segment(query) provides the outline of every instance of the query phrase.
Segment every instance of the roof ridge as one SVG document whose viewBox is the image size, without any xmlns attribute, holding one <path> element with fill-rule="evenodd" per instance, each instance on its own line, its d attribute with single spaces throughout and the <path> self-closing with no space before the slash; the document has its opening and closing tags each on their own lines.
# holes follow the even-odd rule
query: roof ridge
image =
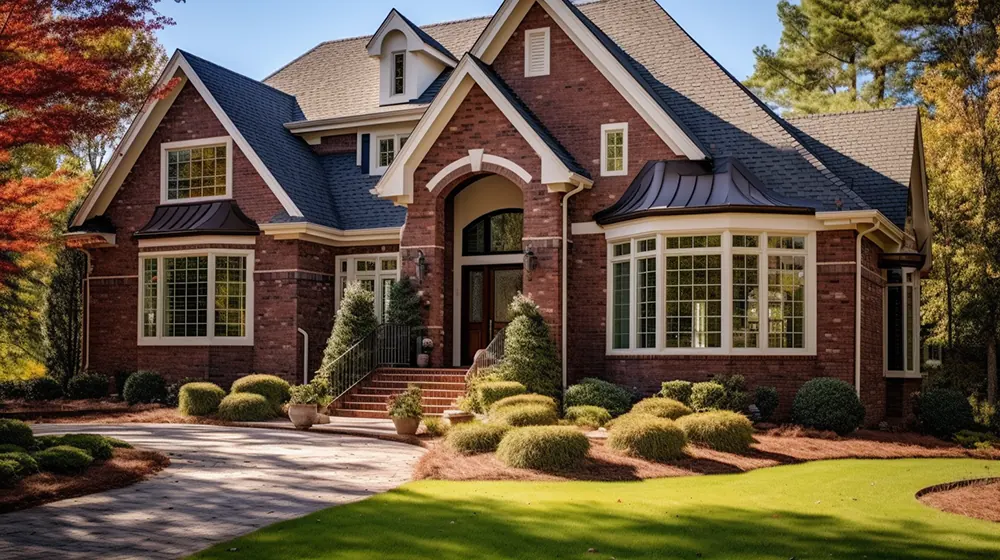
<svg viewBox="0 0 1000 560">
<path fill-rule="evenodd" d="M 786 117 L 782 117 L 785 121 L 790 121 L 812 119 L 837 116 L 869 114 L 887 112 L 906 111 L 919 109 L 918 105 L 905 105 L 901 106 L 887 107 L 882 108 L 864 109 L 839 111 L 833 112 L 815 113 Z"/>
<path fill-rule="evenodd" d="M 250 77 L 221 65 L 205 58 L 181 49 L 176 49 L 185 57 L 192 57 L 230 73 L 253 82 L 283 95 L 297 101 L 295 96 L 269 85 L 262 81 Z"/>
</svg>

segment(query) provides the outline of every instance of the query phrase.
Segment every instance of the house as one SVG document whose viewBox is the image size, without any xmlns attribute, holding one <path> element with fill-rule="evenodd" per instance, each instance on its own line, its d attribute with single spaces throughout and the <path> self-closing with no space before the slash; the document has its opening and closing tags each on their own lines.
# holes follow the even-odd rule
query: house
<svg viewBox="0 0 1000 560">
<path fill-rule="evenodd" d="M 247 372 L 273 372 L 295 381 L 317 370 L 343 287 L 360 280 L 376 292 L 376 311 L 382 314 L 388 286 L 401 276 L 416 278 L 425 300 L 435 368 L 465 367 L 507 322 L 506 302 L 521 289 L 539 304 L 562 353 L 565 383 L 594 375 L 652 392 L 665 380 L 742 373 L 752 385 L 776 386 L 786 413 L 796 389 L 810 377 L 836 377 L 857 387 L 872 423 L 901 412 L 920 380 L 919 281 L 931 266 L 930 231 L 919 115 L 914 107 L 784 119 L 751 94 L 652 0 L 505 0 L 494 16 L 419 27 L 393 9 L 372 36 L 323 43 L 259 82 L 185 52 L 175 52 L 161 79 L 175 86 L 140 114 L 77 215 L 67 238 L 88 253 L 86 366 L 104 372 L 153 369 L 175 378 L 194 376 L 225 382 Z"/>
</svg>

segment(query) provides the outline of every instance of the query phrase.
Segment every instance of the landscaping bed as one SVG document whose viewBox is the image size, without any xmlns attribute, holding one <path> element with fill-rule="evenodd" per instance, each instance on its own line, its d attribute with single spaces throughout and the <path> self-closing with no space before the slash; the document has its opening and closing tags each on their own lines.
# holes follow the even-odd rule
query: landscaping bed
<svg viewBox="0 0 1000 560">
<path fill-rule="evenodd" d="M 988 479 L 980 481 L 971 481 L 949 485 L 945 485 L 945 489 L 938 490 L 934 489 L 919 496 L 920 501 L 929 506 L 948 512 L 984 520 L 1000 523 L 1000 479 Z"/>
<path fill-rule="evenodd" d="M 58 399 L 49 401 L 9 400 L 4 402 L 0 412 L 0 418 L 8 418 L 37 421 L 43 419 L 48 422 L 60 419 L 68 418 L 75 422 L 79 422 L 81 417 L 93 417 L 125 415 L 141 413 L 161 408 L 160 405 L 130 405 L 123 401 L 106 399 L 87 399 L 81 400 Z"/>
</svg>

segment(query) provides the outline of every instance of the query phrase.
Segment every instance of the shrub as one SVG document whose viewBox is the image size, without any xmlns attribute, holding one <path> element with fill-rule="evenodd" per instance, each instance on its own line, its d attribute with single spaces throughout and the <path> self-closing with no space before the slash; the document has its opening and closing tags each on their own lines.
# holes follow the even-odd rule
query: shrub
<svg viewBox="0 0 1000 560">
<path fill-rule="evenodd" d="M 322 362 L 317 374 L 330 382 L 336 360 L 359 341 L 377 328 L 379 323 L 374 311 L 374 293 L 364 287 L 361 282 L 356 281 L 348 284 L 343 295 L 340 307 L 336 315 L 333 329 L 327 343 Z M 331 387 L 335 394 L 349 387 Z"/>
<path fill-rule="evenodd" d="M 816 378 L 805 383 L 798 392 L 793 402 L 793 421 L 804 426 L 821 430 L 830 430 L 842 435 L 850 434 L 864 422 L 865 410 L 852 386 L 841 380 L 830 378 Z"/>
<path fill-rule="evenodd" d="M 980 400 L 974 395 L 969 398 L 970 405 L 973 410 L 973 414 L 975 422 L 978 426 L 995 434 L 1000 435 L 1000 407 L 992 405 L 986 400 Z"/>
<path fill-rule="evenodd" d="M 263 396 L 255 393 L 232 393 L 221 400 L 218 410 L 218 417 L 224 420 L 234 422 L 251 422 L 264 421 L 273 418 L 275 414 L 273 405 Z"/>
<path fill-rule="evenodd" d="M 614 417 L 622 415 L 629 410 L 632 400 L 632 394 L 627 388 L 602 380 L 594 378 L 585 378 L 578 383 L 567 388 L 564 398 L 564 403 L 566 407 L 586 405 L 598 406 L 606 409 Z"/>
<path fill-rule="evenodd" d="M 38 462 L 27 453 L 23 452 L 14 452 L 0 453 L 0 461 L 14 461 L 18 466 L 18 475 L 22 477 L 31 475 L 39 472 Z"/>
<path fill-rule="evenodd" d="M 34 438 L 33 433 L 29 425 L 22 421 L 13 419 L 0 419 L 0 444 L 8 444 L 15 445 L 24 449 L 31 449 L 34 445 Z"/>
<path fill-rule="evenodd" d="M 30 401 L 45 401 L 57 399 L 63 396 L 62 388 L 58 381 L 50 377 L 36 377 L 25 382 L 26 392 L 25 398 Z"/>
<path fill-rule="evenodd" d="M 558 421 L 558 416 L 554 407 L 538 404 L 524 404 L 513 406 L 504 406 L 490 412 L 490 422 L 515 427 L 552 425 Z"/>
<path fill-rule="evenodd" d="M 497 448 L 497 458 L 509 467 L 551 471 L 570 468 L 582 461 L 589 451 L 590 443 L 586 436 L 575 428 L 566 426 L 532 426 L 513 430 L 504 436 Z"/>
<path fill-rule="evenodd" d="M 716 375 L 712 380 L 723 386 L 725 393 L 721 400 L 718 404 L 717 408 L 742 413 L 746 412 L 751 400 L 747 390 L 745 376 L 738 375 Z"/>
<path fill-rule="evenodd" d="M 0 400 L 4 400 L 25 399 L 27 392 L 27 388 L 25 382 L 21 380 L 4 380 L 0 382 Z"/>
<path fill-rule="evenodd" d="M 674 420 L 683 416 L 692 414 L 692 410 L 687 406 L 676 400 L 668 398 L 653 397 L 645 399 L 635 404 L 630 412 L 638 414 L 647 414 L 652 416 Z"/>
<path fill-rule="evenodd" d="M 21 477 L 18 472 L 20 468 L 17 462 L 10 460 L 0 459 L 0 488 L 9 488 L 15 486 L 20 481 Z"/>
<path fill-rule="evenodd" d="M 450 447 L 462 454 L 469 455 L 494 452 L 501 441 L 510 428 L 506 425 L 474 423 L 467 423 L 454 426 L 447 433 L 446 442 Z"/>
<path fill-rule="evenodd" d="M 422 300 L 411 278 L 404 277 L 391 285 L 388 298 L 388 307 L 386 311 L 386 324 L 401 325 L 416 328 L 422 326 L 422 317 L 421 312 Z"/>
<path fill-rule="evenodd" d="M 664 461 L 683 457 L 687 440 L 683 430 L 672 420 L 644 415 L 631 415 L 617 420 L 610 432 L 607 441 L 608 447 L 628 455 L 655 461 Z"/>
<path fill-rule="evenodd" d="M 503 398 L 493 404 L 490 408 L 490 413 L 503 408 L 518 406 L 528 404 L 541 405 L 549 407 L 556 411 L 559 409 L 555 399 L 544 395 L 534 394 L 523 394 Z"/>
<path fill-rule="evenodd" d="M 290 399 L 290 384 L 282 378 L 273 375 L 255 374 L 240 378 L 233 383 L 230 390 L 231 393 L 249 393 L 264 396 L 272 406 L 276 415 L 280 415 L 282 411 L 282 405 Z"/>
<path fill-rule="evenodd" d="M 555 397 L 559 395 L 561 383 L 561 369 L 555 345 L 550 336 L 549 328 L 543 318 L 537 305 L 526 295 L 518 293 L 511 302 L 508 315 L 511 321 L 506 328 L 504 351 L 504 360 L 494 369 L 501 380 L 518 382 L 524 385 L 529 392 L 542 394 Z"/>
<path fill-rule="evenodd" d="M 962 430 L 954 435 L 954 440 L 963 447 L 971 449 L 982 448 L 987 446 L 991 447 L 1000 444 L 1000 438 L 989 433 L 979 432 L 968 430 Z M 1 454 L 0 458 L 4 458 Z"/>
<path fill-rule="evenodd" d="M 425 429 L 425 433 L 433 437 L 441 437 L 447 434 L 449 429 L 449 425 L 439 417 L 425 417 L 423 421 Z"/>
<path fill-rule="evenodd" d="M 391 418 L 414 418 L 419 419 L 423 417 L 422 398 L 422 390 L 417 385 L 409 385 L 407 389 L 402 393 L 398 395 L 391 395 L 387 400 L 387 412 Z"/>
<path fill-rule="evenodd" d="M 493 381 L 480 384 L 476 387 L 477 395 L 477 401 L 483 409 L 488 409 L 496 402 L 507 397 L 524 394 L 528 391 L 523 384 L 513 381 Z"/>
<path fill-rule="evenodd" d="M 307 383 L 290 387 L 289 392 L 290 397 L 289 404 L 308 404 L 323 405 L 325 398 L 322 384 L 318 383 Z"/>
<path fill-rule="evenodd" d="M 67 393 L 70 399 L 99 399 L 107 396 L 109 388 L 110 382 L 109 378 L 103 375 L 94 373 L 85 373 L 72 377 L 68 382 Z"/>
<path fill-rule="evenodd" d="M 113 447 L 104 436 L 93 434 L 68 434 L 61 437 L 60 446 L 69 446 L 84 450 L 96 461 L 104 461 L 110 459 L 113 454 Z"/>
<path fill-rule="evenodd" d="M 754 403 L 759 410 L 762 421 L 767 422 L 771 419 L 779 404 L 779 396 L 776 388 L 765 386 L 758 386 L 755 393 Z"/>
<path fill-rule="evenodd" d="M 35 438 L 34 448 L 38 450 L 42 450 L 61 445 L 62 437 L 61 435 L 43 435 Z"/>
<path fill-rule="evenodd" d="M 91 455 L 79 448 L 66 445 L 59 445 L 39 452 L 34 456 L 41 470 L 61 474 L 76 474 L 84 471 L 93 463 L 94 459 Z"/>
<path fill-rule="evenodd" d="M 719 451 L 738 453 L 747 451 L 753 442 L 753 425 L 747 417 L 735 412 L 721 410 L 694 414 L 678 419 L 677 424 L 685 433 L 689 441 L 697 443 Z"/>
<path fill-rule="evenodd" d="M 180 401 L 180 391 L 183 386 L 192 383 L 205 382 L 204 378 L 187 377 L 172 383 L 167 386 L 167 395 L 164 404 L 169 407 L 179 407 Z"/>
<path fill-rule="evenodd" d="M 166 384 L 164 379 L 160 374 L 150 371 L 138 371 L 129 376 L 125 383 L 123 391 L 123 398 L 130 405 L 156 403 L 160 403 L 166 401 L 167 391 Z"/>
<path fill-rule="evenodd" d="M 132 444 L 117 438 L 105 436 L 105 440 L 114 448 L 119 449 L 131 449 L 133 448 Z"/>
<path fill-rule="evenodd" d="M 179 393 L 179 403 L 178 408 L 180 413 L 187 416 L 208 416 L 216 413 L 222 400 L 226 397 L 226 392 L 216 384 L 205 382 L 194 382 L 182 386 Z"/>
<path fill-rule="evenodd" d="M 919 418 L 923 431 L 932 435 L 947 439 L 957 432 L 974 427 L 973 408 L 968 400 L 961 392 L 951 389 L 932 389 L 921 393 L 919 400 Z"/>
<path fill-rule="evenodd" d="M 17 453 L 26 452 L 27 450 L 26 448 L 18 445 L 12 444 L 0 444 L 0 453 Z"/>
<path fill-rule="evenodd" d="M 724 386 L 714 381 L 695 383 L 692 387 L 692 394 L 690 400 L 690 407 L 695 411 L 700 412 L 719 409 L 726 399 L 726 391 Z"/>
<path fill-rule="evenodd" d="M 693 384 L 688 381 L 676 380 L 662 383 L 659 395 L 661 397 L 673 399 L 686 405 L 690 403 Z"/>
<path fill-rule="evenodd" d="M 565 419 L 573 423 L 574 425 L 598 428 L 603 426 L 611 420 L 611 414 L 605 409 L 600 407 L 589 405 L 568 407 L 565 412 Z"/>
</svg>

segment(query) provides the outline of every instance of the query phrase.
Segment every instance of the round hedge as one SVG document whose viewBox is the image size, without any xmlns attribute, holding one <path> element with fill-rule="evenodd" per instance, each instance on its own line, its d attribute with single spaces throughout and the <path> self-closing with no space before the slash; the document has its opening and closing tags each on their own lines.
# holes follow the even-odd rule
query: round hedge
<svg viewBox="0 0 1000 560">
<path fill-rule="evenodd" d="M 156 403 L 164 402 L 167 395 L 167 389 L 165 380 L 160 374 L 150 371 L 139 371 L 130 375 L 125 382 L 122 396 L 129 405 Z"/>
<path fill-rule="evenodd" d="M 60 445 L 38 452 L 34 457 L 43 471 L 61 474 L 76 474 L 84 471 L 93 463 L 94 458 L 82 449 L 65 445 Z"/>
<path fill-rule="evenodd" d="M 12 444 L 0 444 L 0 453 L 18 453 L 27 452 L 26 448 L 18 445 Z"/>
<path fill-rule="evenodd" d="M 110 382 L 109 378 L 103 375 L 94 373 L 85 373 L 73 377 L 69 380 L 67 388 L 67 394 L 70 399 L 100 399 L 106 397 L 108 393 Z"/>
<path fill-rule="evenodd" d="M 683 457 L 687 439 L 683 430 L 672 420 L 637 414 L 618 419 L 611 430 L 607 439 L 607 446 L 624 454 L 654 461 L 665 461 Z"/>
<path fill-rule="evenodd" d="M 180 389 L 178 399 L 179 403 L 178 408 L 180 413 L 187 416 L 208 416 L 216 413 L 222 400 L 225 398 L 226 394 L 224 390 L 215 384 L 207 382 L 196 382 L 183 385 Z"/>
<path fill-rule="evenodd" d="M 467 423 L 454 426 L 447 432 L 446 443 L 452 448 L 463 455 L 469 455 L 494 452 L 506 433 L 510 430 L 509 426 L 497 424 Z"/>
<path fill-rule="evenodd" d="M 553 425 L 559 420 L 555 408 L 540 404 L 524 404 L 513 406 L 507 406 L 491 411 L 489 418 L 490 422 L 513 427 Z"/>
<path fill-rule="evenodd" d="M 501 441 L 497 449 L 496 457 L 508 467 L 552 471 L 568 469 L 582 461 L 589 451 L 590 443 L 586 436 L 575 428 L 567 426 L 533 426 L 511 430 Z"/>
<path fill-rule="evenodd" d="M 477 396 L 478 401 L 483 410 L 488 410 L 495 403 L 507 397 L 524 394 L 528 391 L 523 384 L 513 381 L 488 381 L 480 384 L 476 386 Z"/>
<path fill-rule="evenodd" d="M 42 450 L 61 445 L 63 435 L 43 435 L 35 437 L 34 448 L 38 450 Z"/>
<path fill-rule="evenodd" d="M 864 422 L 865 410 L 853 387 L 844 381 L 832 378 L 816 378 L 805 383 L 798 392 L 793 403 L 792 415 L 794 423 L 821 430 L 831 430 L 840 435 L 846 435 L 857 429 Z"/>
<path fill-rule="evenodd" d="M 685 433 L 689 441 L 720 451 L 738 453 L 747 451 L 753 442 L 753 425 L 747 417 L 741 414 L 730 411 L 712 411 L 689 415 L 678 419 L 676 423 Z"/>
<path fill-rule="evenodd" d="M 551 397 L 538 394 L 523 394 L 503 398 L 497 401 L 489 408 L 489 412 L 495 412 L 503 408 L 514 407 L 525 405 L 540 405 L 549 407 L 554 410 L 558 410 L 558 406 L 555 400 Z"/>
<path fill-rule="evenodd" d="M 690 399 L 690 407 L 694 410 L 700 412 L 717 409 L 721 406 L 726 398 L 726 390 L 724 386 L 717 382 L 712 381 L 696 383 L 692 387 L 692 391 Z"/>
<path fill-rule="evenodd" d="M 635 404 L 629 413 L 646 414 L 661 418 L 665 418 L 675 420 L 683 416 L 693 414 L 692 410 L 681 402 L 670 398 L 655 397 L 645 399 Z"/>
<path fill-rule="evenodd" d="M 599 428 L 603 426 L 611 420 L 611 414 L 605 409 L 600 407 L 589 405 L 568 407 L 565 412 L 564 418 L 575 425 L 579 426 Z"/>
<path fill-rule="evenodd" d="M 31 475 L 39 472 L 39 465 L 35 459 L 25 452 L 9 452 L 5 453 L 0 453 L 0 461 L 14 461 L 18 466 L 18 475 L 22 477 Z"/>
<path fill-rule="evenodd" d="M 759 410 L 762 422 L 769 422 L 779 405 L 779 396 L 776 387 L 760 386 L 755 389 L 755 396 L 754 403 Z"/>
<path fill-rule="evenodd" d="M 657 396 L 674 399 L 684 404 L 689 404 L 693 388 L 693 383 L 688 381 L 679 380 L 662 382 L 660 394 Z"/>
<path fill-rule="evenodd" d="M 564 396 L 564 405 L 568 407 L 586 405 L 598 406 L 605 409 L 614 417 L 620 416 L 629 410 L 632 400 L 632 393 L 627 388 L 602 380 L 594 378 L 585 378 L 578 384 L 568 387 Z"/>
<path fill-rule="evenodd" d="M 269 420 L 275 416 L 274 406 L 264 396 L 254 393 L 232 393 L 221 400 L 218 410 L 218 417 L 224 420 L 234 422 L 253 422 Z"/>
<path fill-rule="evenodd" d="M 30 401 L 44 401 L 58 399 L 63 396 L 63 391 L 61 386 L 58 381 L 50 377 L 37 377 L 29 380 L 25 382 L 26 395 L 25 398 Z"/>
<path fill-rule="evenodd" d="M 919 401 L 919 418 L 923 431 L 932 435 L 943 438 L 949 438 L 956 433 L 966 429 L 970 429 L 974 424 L 973 409 L 967 398 L 959 391 L 951 389 L 931 389 L 920 394 Z"/>
<path fill-rule="evenodd" d="M 230 392 L 234 394 L 242 393 L 262 395 L 270 403 L 276 415 L 280 415 L 282 407 L 290 398 L 290 384 L 282 378 L 273 375 L 259 374 L 254 374 L 240 378 L 233 383 Z"/>
<path fill-rule="evenodd" d="M 12 460 L 0 459 L 0 488 L 9 488 L 15 486 L 21 480 L 21 476 L 19 473 L 20 468 L 17 462 Z"/>
<path fill-rule="evenodd" d="M 75 447 L 84 450 L 96 461 L 106 461 L 112 457 L 114 448 L 110 442 L 103 436 L 94 434 L 68 434 L 61 437 L 59 445 Z"/>
<path fill-rule="evenodd" d="M 23 449 L 29 449 L 33 447 L 35 443 L 35 439 L 32 431 L 29 425 L 22 421 L 13 419 L 0 419 L 0 444 L 8 444 L 17 446 Z"/>
</svg>

